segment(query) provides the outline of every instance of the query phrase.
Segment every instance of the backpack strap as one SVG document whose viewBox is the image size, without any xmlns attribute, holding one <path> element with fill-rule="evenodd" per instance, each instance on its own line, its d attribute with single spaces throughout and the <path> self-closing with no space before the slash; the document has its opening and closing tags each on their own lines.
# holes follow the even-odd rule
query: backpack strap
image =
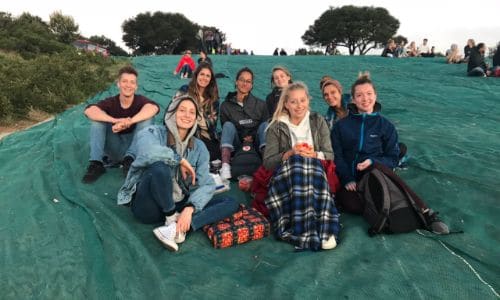
<svg viewBox="0 0 500 300">
<path fill-rule="evenodd" d="M 386 179 L 383 173 L 379 169 L 373 168 L 365 173 L 359 183 L 359 190 L 362 194 L 362 198 L 366 200 L 363 216 L 371 226 L 368 230 L 368 234 L 372 236 L 383 231 L 386 226 L 390 210 L 391 201 Z M 375 178 L 381 188 L 383 197 L 382 202 L 382 206 L 380 210 L 377 209 L 375 202 L 369 189 L 369 181 L 370 177 Z"/>
<path fill-rule="evenodd" d="M 379 170 L 374 168 L 370 172 L 378 181 L 383 193 L 383 197 L 382 208 L 379 214 L 379 219 L 372 227 L 368 229 L 368 234 L 371 236 L 378 233 L 382 232 L 387 221 L 389 215 L 391 202 L 390 193 L 387 187 L 387 182 L 386 178 L 383 173 Z"/>
</svg>

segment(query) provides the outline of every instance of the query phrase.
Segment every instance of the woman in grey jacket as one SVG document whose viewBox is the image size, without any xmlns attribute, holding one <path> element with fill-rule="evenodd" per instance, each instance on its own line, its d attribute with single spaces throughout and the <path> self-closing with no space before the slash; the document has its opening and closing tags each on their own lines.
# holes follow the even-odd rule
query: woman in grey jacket
<svg viewBox="0 0 500 300">
<path fill-rule="evenodd" d="M 135 217 L 143 223 L 156 223 L 165 222 L 165 226 L 158 227 L 152 231 L 168 250 L 178 251 L 178 244 L 184 241 L 185 235 L 190 229 L 195 230 L 229 216 L 238 209 L 238 203 L 229 197 L 213 198 L 215 187 L 214 181 L 209 174 L 209 154 L 203 142 L 194 136 L 197 125 L 196 119 L 200 116 L 196 101 L 189 96 L 185 95 L 173 100 L 170 110 L 165 115 L 165 126 L 150 126 L 140 131 L 134 140 L 132 149 L 135 149 L 135 159 L 131 166 L 125 182 L 118 193 L 118 204 L 126 204 L 131 202 L 131 210 Z"/>
<path fill-rule="evenodd" d="M 265 201 L 274 230 L 278 238 L 290 242 L 298 249 L 324 250 L 335 248 L 337 244 L 336 239 L 340 231 L 339 216 L 335 207 L 333 195 L 330 191 L 326 174 L 320 160 L 332 160 L 333 156 L 331 143 L 329 139 L 329 129 L 323 117 L 309 110 L 309 102 L 310 98 L 307 87 L 301 82 L 292 83 L 284 89 L 266 134 L 266 147 L 264 155 L 264 167 L 268 169 L 277 169 L 270 181 L 268 196 Z"/>
</svg>

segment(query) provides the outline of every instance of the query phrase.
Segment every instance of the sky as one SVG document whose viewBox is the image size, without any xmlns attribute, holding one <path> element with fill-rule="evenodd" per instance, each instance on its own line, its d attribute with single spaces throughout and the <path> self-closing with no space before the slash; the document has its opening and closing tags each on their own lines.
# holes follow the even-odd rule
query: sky
<svg viewBox="0 0 500 300">
<path fill-rule="evenodd" d="M 227 42 L 231 43 L 233 48 L 246 49 L 249 53 L 252 49 L 256 55 L 271 55 L 275 48 L 283 48 L 291 55 L 299 48 L 309 48 L 302 42 L 301 37 L 305 32 L 330 6 L 337 7 L 348 5 L 384 7 L 401 22 L 397 33 L 420 45 L 423 38 L 429 38 L 429 45 L 435 45 L 438 52 L 445 52 L 452 43 L 457 43 L 462 50 L 468 38 L 474 38 L 476 42 L 485 42 L 487 46 L 494 47 L 500 40 L 500 22 L 493 16 L 500 11 L 500 0 L 488 0 L 466 1 L 434 0 L 402 1 L 388 0 L 370 1 L 366 0 L 344 1 L 311 0 L 307 1 L 275 0 L 249 0 L 245 1 L 169 0 L 116 1 L 88 0 L 82 1 L 60 0 L 14 0 L 1 2 L 0 10 L 17 16 L 24 12 L 28 12 L 48 22 L 51 12 L 59 11 L 74 18 L 82 35 L 89 37 L 93 35 L 105 35 L 127 51 L 130 51 L 122 41 L 123 34 L 121 26 L 124 21 L 144 12 L 176 12 L 184 14 L 191 21 L 201 25 L 214 26 L 226 33 Z M 347 53 L 346 48 L 339 48 L 343 53 Z"/>
</svg>

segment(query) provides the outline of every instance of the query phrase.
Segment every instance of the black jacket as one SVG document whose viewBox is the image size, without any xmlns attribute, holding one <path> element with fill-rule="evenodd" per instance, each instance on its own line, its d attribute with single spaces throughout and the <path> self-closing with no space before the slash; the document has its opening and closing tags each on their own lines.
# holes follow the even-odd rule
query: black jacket
<svg viewBox="0 0 500 300">
<path fill-rule="evenodd" d="M 497 50 L 493 57 L 493 67 L 498 66 L 500 66 L 500 49 L 497 49 Z"/>
<path fill-rule="evenodd" d="M 468 63 L 467 72 L 469 72 L 473 69 L 477 67 L 481 67 L 486 73 L 487 68 L 484 57 L 479 51 L 477 48 L 473 48 L 471 51 Z"/>
<path fill-rule="evenodd" d="M 280 88 L 275 87 L 271 92 L 271 93 L 267 95 L 266 100 L 266 104 L 269 115 L 270 115 L 271 118 L 275 111 L 281 95 L 282 89 Z"/>
<path fill-rule="evenodd" d="M 249 135 L 256 137 L 258 126 L 262 123 L 268 120 L 269 116 L 265 102 L 254 96 L 250 93 L 243 102 L 243 106 L 241 106 L 237 103 L 236 96 L 237 92 L 231 92 L 227 94 L 225 101 L 220 105 L 220 115 L 221 125 L 228 121 L 234 124 L 238 132 L 240 139 Z"/>
</svg>

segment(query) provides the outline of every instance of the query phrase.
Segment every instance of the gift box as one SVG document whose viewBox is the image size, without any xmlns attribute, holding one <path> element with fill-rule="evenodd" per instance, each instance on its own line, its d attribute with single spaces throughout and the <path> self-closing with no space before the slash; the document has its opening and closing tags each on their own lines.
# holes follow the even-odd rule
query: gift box
<svg viewBox="0 0 500 300">
<path fill-rule="evenodd" d="M 258 211 L 252 208 L 247 208 L 243 205 L 240 205 L 240 209 L 230 217 L 222 220 L 216 223 L 204 226 L 203 229 L 211 241 L 214 248 L 225 248 L 255 240 L 261 239 L 270 234 L 270 225 L 267 219 Z"/>
</svg>

